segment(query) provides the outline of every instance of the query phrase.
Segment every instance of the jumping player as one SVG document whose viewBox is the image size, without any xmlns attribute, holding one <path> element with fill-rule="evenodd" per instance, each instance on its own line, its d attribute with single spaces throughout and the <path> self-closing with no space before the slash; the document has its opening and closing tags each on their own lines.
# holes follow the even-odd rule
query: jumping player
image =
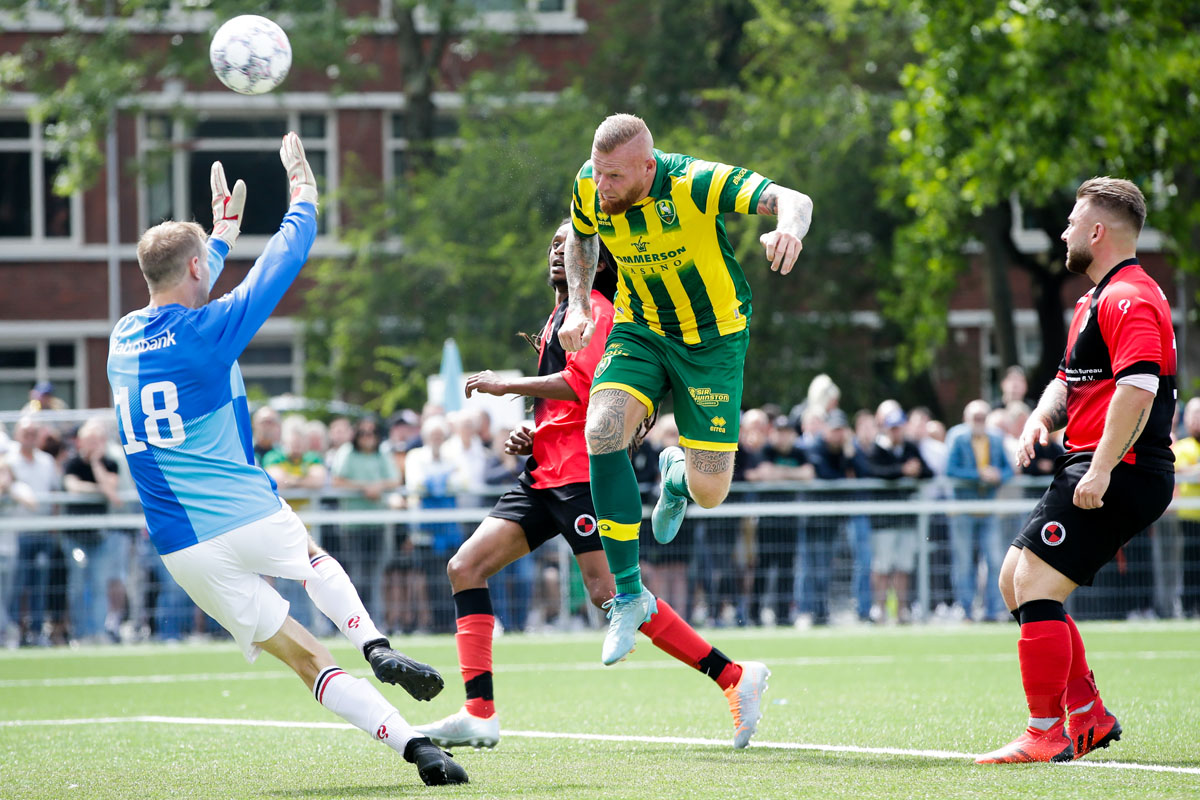
<svg viewBox="0 0 1200 800">
<path fill-rule="evenodd" d="M 505 446 L 509 453 L 533 453 L 516 487 L 501 497 L 491 512 L 448 563 L 447 572 L 453 588 L 457 619 L 457 648 L 468 700 L 458 713 L 416 729 L 441 746 L 495 746 L 499 740 L 499 723 L 493 698 L 492 665 L 493 613 L 487 579 L 561 532 L 571 546 L 592 602 L 599 607 L 610 606 L 616 585 L 603 554 L 589 487 L 589 467 L 583 431 L 587 412 L 588 392 L 615 313 L 610 299 L 616 287 L 616 271 L 607 250 L 600 248 L 598 271 L 590 305 L 595 334 L 589 346 L 577 352 L 565 353 L 557 337 L 568 307 L 563 254 L 571 223 L 565 219 L 554 235 L 548 251 L 549 282 L 556 292 L 556 306 L 539 337 L 539 376 L 504 381 L 489 371 L 469 377 L 466 389 L 499 396 L 514 394 L 535 397 L 535 431 L 523 427 L 513 432 Z M 706 641 L 664 601 L 658 601 L 656 613 L 639 628 L 657 647 L 712 678 L 725 692 L 735 721 L 734 747 L 746 748 L 761 716 L 760 700 L 770 672 L 759 662 L 734 663 Z"/>
<path fill-rule="evenodd" d="M 592 491 L 603 544 L 617 590 L 602 651 L 604 665 L 622 661 L 633 646 L 635 630 L 654 613 L 655 597 L 642 587 L 639 564 L 640 493 L 626 448 L 636 430 L 670 391 L 683 448 L 666 447 L 659 457 L 663 485 L 651 519 L 655 539 L 665 544 L 677 535 L 689 499 L 709 508 L 723 502 L 731 484 L 738 438 L 744 360 L 748 344 L 751 291 L 725 232 L 723 215 L 730 212 L 778 215 L 778 228 L 759 237 L 773 270 L 790 273 L 811 223 L 812 202 L 806 195 L 777 185 L 750 170 L 656 151 L 650 131 L 639 117 L 619 113 L 605 119 L 595 132 L 590 159 L 581 167 L 574 184 L 565 266 L 569 295 L 568 310 L 559 335 L 566 352 L 587 348 L 594 331 L 589 299 L 600 239 L 607 245 L 620 269 L 614 326 L 592 387 L 586 427 Z"/>
<path fill-rule="evenodd" d="M 366 679 L 355 679 L 337 667 L 329 650 L 288 614 L 289 605 L 262 576 L 302 580 L 313 601 L 367 657 L 378 677 L 400 684 L 417 699 L 432 699 L 444 685 L 437 671 L 393 651 L 370 620 L 354 587 L 338 563 L 314 544 L 302 522 L 278 496 L 275 483 L 254 461 L 247 401 L 237 358 L 274 309 L 303 266 L 316 235 L 317 186 L 298 136 L 288 133 L 279 152 L 290 183 L 290 207 L 279 229 L 244 280 L 230 293 L 209 304 L 208 297 L 240 228 L 246 189 L 240 179 L 230 193 L 219 161 L 212 168 L 214 228 L 211 238 L 194 222 L 164 222 L 144 232 L 136 254 L 150 293 L 149 306 L 122 317 L 111 335 L 108 368 L 124 451 L 145 512 L 149 536 L 173 578 L 199 606 L 230 632 L 249 662 L 264 649 L 294 669 L 321 704 L 413 762 L 426 785 L 467 782 L 466 771 L 428 739 L 415 733 L 391 704 Z"/>
<path fill-rule="evenodd" d="M 1170 434 L 1176 399 L 1176 354 L 1171 312 L 1164 294 L 1138 263 L 1135 246 L 1147 212 L 1143 193 L 1130 181 L 1101 177 L 1082 183 L 1062 238 L 1067 245 L 1066 269 L 1087 276 L 1096 285 L 1076 303 L 1065 354 L 1055 381 L 1048 386 L 1020 436 L 1019 457 L 1024 467 L 1034 458 L 1036 444 L 1047 445 L 1049 432 L 1066 425 L 1066 453 L 1058 459 L 1053 481 L 1008 552 L 1000 571 L 1000 588 L 1007 605 L 1022 626 L 1017 655 L 1030 716 L 1026 731 L 1010 744 L 976 759 L 983 764 L 1072 760 L 1120 739 L 1122 727 L 1100 697 L 1077 626 L 1064 609 L 1064 601 L 1080 585 L 1090 585 L 1095 574 L 1128 541 L 1159 518 L 1172 499 L 1174 476 Z"/>
</svg>

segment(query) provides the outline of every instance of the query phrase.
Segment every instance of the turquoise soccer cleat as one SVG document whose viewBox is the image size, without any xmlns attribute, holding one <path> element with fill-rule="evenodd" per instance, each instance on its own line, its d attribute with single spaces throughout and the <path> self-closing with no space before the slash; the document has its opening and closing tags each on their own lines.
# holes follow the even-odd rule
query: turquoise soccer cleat
<svg viewBox="0 0 1200 800">
<path fill-rule="evenodd" d="M 639 627 L 650 619 L 657 611 L 657 603 L 655 597 L 646 589 L 639 594 L 618 593 L 603 605 L 608 609 L 609 627 L 603 644 L 602 661 L 605 665 L 611 665 L 622 660 L 634 649 L 635 635 Z"/>
<path fill-rule="evenodd" d="M 659 457 L 660 479 L 659 496 L 651 516 L 653 534 L 658 543 L 667 544 L 675 538 L 681 526 L 687 508 L 687 499 L 668 491 L 665 480 L 668 467 L 677 460 L 685 458 L 682 449 L 676 446 L 664 448 Z"/>
</svg>

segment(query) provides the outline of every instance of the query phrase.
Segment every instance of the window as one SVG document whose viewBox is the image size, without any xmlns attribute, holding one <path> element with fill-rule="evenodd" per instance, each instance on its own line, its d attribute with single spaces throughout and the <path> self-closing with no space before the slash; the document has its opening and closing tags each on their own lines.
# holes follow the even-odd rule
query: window
<svg viewBox="0 0 1200 800">
<path fill-rule="evenodd" d="M 1010 207 L 1012 211 L 1012 226 L 1011 233 L 1013 241 L 1021 252 L 1030 253 L 1044 252 L 1050 248 L 1052 243 L 1045 230 L 1039 227 L 1033 213 L 1026 211 L 1015 191 L 1010 197 Z M 1162 252 L 1166 245 L 1163 233 L 1147 225 L 1141 232 L 1138 242 L 1138 250 L 1144 252 Z M 1064 206 L 1060 223 L 1055 223 L 1055 234 L 1066 226 L 1066 219 L 1071 206 L 1069 204 Z M 1070 186 L 1067 197 L 1073 196 L 1075 186 Z"/>
<path fill-rule="evenodd" d="M 513 12 L 518 11 L 543 12 L 562 12 L 566 10 L 567 0 L 473 0 L 469 4 L 475 9 L 482 12 L 499 11 Z"/>
<path fill-rule="evenodd" d="M 49 380 L 54 384 L 55 394 L 71 407 L 78 407 L 77 387 L 81 386 L 82 344 L 74 340 L 54 340 L 24 341 L 0 341 L 0 410 L 14 410 L 22 408 L 29 400 L 29 392 L 37 383 Z"/>
<path fill-rule="evenodd" d="M 301 350 L 291 339 L 279 340 L 260 334 L 241 355 L 238 361 L 248 393 L 252 395 L 262 394 L 271 397 L 283 394 L 301 394 L 303 389 L 303 364 L 300 356 Z"/>
<path fill-rule="evenodd" d="M 588 32 L 588 23 L 577 14 L 577 0 L 466 0 L 460 5 L 468 13 L 462 24 L 465 30 L 478 30 L 496 33 L 535 32 L 549 34 L 563 34 L 582 35 Z M 425 34 L 436 31 L 436 14 L 431 13 L 425 5 L 418 5 L 416 16 L 418 30 Z M 381 0 L 382 15 L 385 19 L 402 12 L 398 10 L 403 6 L 396 0 Z"/>
<path fill-rule="evenodd" d="M 49 239 L 64 239 L 72 237 L 77 210 L 75 206 L 76 198 L 61 197 L 53 193 L 54 180 L 62 163 L 48 151 L 44 126 L 35 126 L 23 119 L 0 119 L 0 240 L 29 240 L 40 242 Z"/>
<path fill-rule="evenodd" d="M 402 181 L 409 166 L 408 159 L 409 140 L 405 134 L 408 121 L 405 111 L 391 114 L 387 152 L 392 165 L 389 174 L 395 181 Z M 440 140 L 452 140 L 457 137 L 459 125 L 453 110 L 449 109 L 438 110 L 434 125 L 434 138 Z"/>
<path fill-rule="evenodd" d="M 143 134 L 140 138 L 146 171 L 142 201 L 144 222 L 147 227 L 167 219 L 198 220 L 203 226 L 211 224 L 210 172 L 213 161 L 221 161 L 230 187 L 240 178 L 247 184 L 248 208 L 242 226 L 242 235 L 267 237 L 276 232 L 289 204 L 287 179 L 278 155 L 281 138 L 289 130 L 297 130 L 304 140 L 306 154 L 323 196 L 333 188 L 328 154 L 332 151 L 328 131 L 332 127 L 324 113 L 282 112 L 269 116 L 202 114 L 190 125 L 156 113 L 142 118 Z M 329 213 L 318 215 L 318 233 L 329 233 Z"/>
</svg>

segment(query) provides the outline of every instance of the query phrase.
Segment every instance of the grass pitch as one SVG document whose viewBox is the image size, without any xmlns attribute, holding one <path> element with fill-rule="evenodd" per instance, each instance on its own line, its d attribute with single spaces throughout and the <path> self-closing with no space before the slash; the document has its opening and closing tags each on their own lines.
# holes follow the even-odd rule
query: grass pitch
<svg viewBox="0 0 1200 800">
<path fill-rule="evenodd" d="M 710 680 L 668 658 L 643 639 L 629 660 L 610 669 L 599 666 L 600 632 L 549 636 L 505 636 L 496 641 L 496 695 L 504 736 L 495 751 L 456 751 L 472 778 L 469 786 L 426 788 L 411 765 L 316 704 L 295 676 L 267 655 L 249 666 L 230 643 L 15 651 L 0 652 L 0 799 L 9 800 L 80 798 L 389 798 L 430 795 L 494 798 L 754 798 L 1139 798 L 1200 798 L 1200 624 L 1085 624 L 1081 627 L 1103 695 L 1125 727 L 1123 740 L 1074 764 L 979 768 L 968 756 L 1005 744 L 1023 728 L 1025 715 L 1015 652 L 1015 624 L 948 628 L 707 631 L 709 639 L 733 658 L 765 660 L 773 672 L 758 735 L 748 751 L 731 750 L 732 725 L 723 695 Z M 422 723 L 455 711 L 463 701 L 451 636 L 400 640 L 396 646 L 443 669 L 448 687 L 433 703 L 415 703 L 394 686 L 381 688 L 411 722 Z M 367 664 L 342 640 L 330 642 L 343 667 L 367 676 Z"/>
</svg>

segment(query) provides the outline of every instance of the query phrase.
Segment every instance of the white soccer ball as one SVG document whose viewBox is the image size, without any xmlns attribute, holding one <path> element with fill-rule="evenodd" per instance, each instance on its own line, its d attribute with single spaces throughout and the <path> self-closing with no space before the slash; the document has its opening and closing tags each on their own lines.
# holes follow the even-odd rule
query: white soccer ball
<svg viewBox="0 0 1200 800">
<path fill-rule="evenodd" d="M 291 66 L 292 54 L 290 43 L 284 31 L 272 20 L 256 15 L 243 15 L 231 19 L 222 25 L 213 37 L 210 47 L 210 59 L 214 72 L 224 85 L 236 92 L 249 95 L 262 94 L 275 88 L 284 80 Z"/>
</svg>

